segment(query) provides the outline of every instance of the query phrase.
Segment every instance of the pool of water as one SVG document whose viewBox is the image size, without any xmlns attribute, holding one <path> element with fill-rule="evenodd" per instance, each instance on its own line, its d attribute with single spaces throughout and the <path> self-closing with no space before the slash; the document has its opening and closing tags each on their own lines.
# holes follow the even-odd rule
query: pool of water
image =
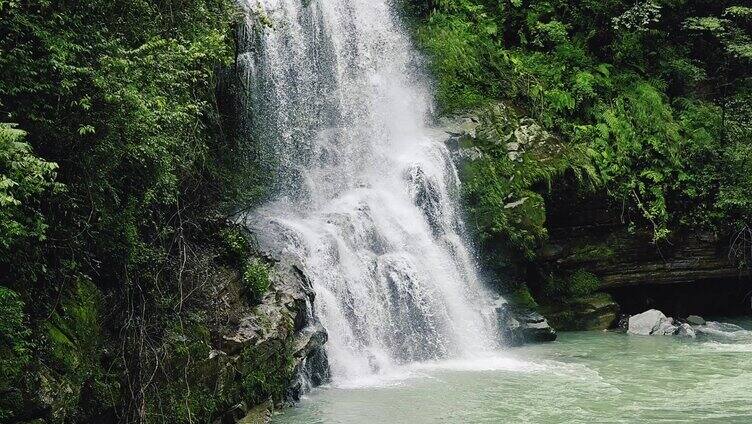
<svg viewBox="0 0 752 424">
<path fill-rule="evenodd" d="M 746 330 L 716 329 L 691 341 L 671 336 L 636 336 L 613 332 L 586 332 L 562 333 L 556 342 L 510 349 L 494 355 L 447 362 L 414 364 L 384 375 L 365 380 L 339 382 L 314 390 L 296 406 L 277 413 L 272 420 L 276 424 L 319 423 L 392 424 L 397 423 L 752 423 L 752 319 L 733 321 Z"/>
</svg>

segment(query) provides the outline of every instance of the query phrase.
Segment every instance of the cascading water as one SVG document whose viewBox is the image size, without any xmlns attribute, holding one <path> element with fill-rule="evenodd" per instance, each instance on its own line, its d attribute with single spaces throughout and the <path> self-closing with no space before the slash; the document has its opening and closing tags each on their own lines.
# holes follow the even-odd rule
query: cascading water
<svg viewBox="0 0 752 424">
<path fill-rule="evenodd" d="M 248 92 L 250 126 L 260 145 L 261 162 L 274 164 L 276 198 L 247 217 L 248 224 L 264 236 L 263 245 L 300 262 L 316 291 L 316 314 L 330 335 L 327 350 L 335 383 L 389 371 L 405 363 L 475 355 L 496 348 L 496 320 L 492 294 L 486 293 L 479 280 L 474 259 L 463 238 L 463 227 L 457 203 L 459 180 L 445 145 L 431 139 L 426 124 L 430 117 L 431 97 L 414 49 L 401 27 L 389 0 L 263 0 L 257 3 L 248 2 L 247 6 L 257 18 L 250 18 L 244 35 L 246 48 L 239 58 Z"/>
</svg>

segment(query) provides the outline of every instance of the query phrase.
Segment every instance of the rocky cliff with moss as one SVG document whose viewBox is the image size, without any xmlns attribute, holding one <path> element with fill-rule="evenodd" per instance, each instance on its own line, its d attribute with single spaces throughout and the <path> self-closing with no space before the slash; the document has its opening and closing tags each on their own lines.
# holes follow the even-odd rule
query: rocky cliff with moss
<svg viewBox="0 0 752 424">
<path fill-rule="evenodd" d="M 595 171 L 585 152 L 572 147 L 512 106 L 498 103 L 469 112 L 446 116 L 440 123 L 462 172 L 468 215 L 480 232 L 479 242 L 483 261 L 500 291 L 518 305 L 540 312 L 556 330 L 588 330 L 614 328 L 621 316 L 656 308 L 682 318 L 692 314 L 730 315 L 744 314 L 750 311 L 750 273 L 744 262 L 745 233 L 725 237 L 706 230 L 678 229 L 659 242 L 649 227 L 636 225 L 627 215 L 629 211 L 587 180 Z"/>
<path fill-rule="evenodd" d="M 432 3 L 413 2 L 413 9 L 424 17 L 415 25 L 418 38 L 433 65 L 440 108 L 447 117 L 453 145 L 462 164 L 468 219 L 472 223 L 488 269 L 506 295 L 538 309 L 559 329 L 608 328 L 621 313 L 632 313 L 659 306 L 678 316 L 691 313 L 734 314 L 750 312 L 750 168 L 750 50 L 752 35 L 752 9 L 734 1 L 710 2 L 687 0 L 672 2 L 585 1 L 581 2 L 452 0 Z"/>
<path fill-rule="evenodd" d="M 66 423 L 143 422 L 234 422 L 250 412 L 265 414 L 268 409 L 296 399 L 302 391 L 329 378 L 322 346 L 328 337 L 312 315 L 313 290 L 296 265 L 282 262 L 254 248 L 253 237 L 234 222 L 239 211 L 265 198 L 268 178 L 252 155 L 253 142 L 238 123 L 239 89 L 234 67 L 237 22 L 253 18 L 231 1 L 150 2 L 144 3 L 95 1 L 86 3 L 0 2 L 0 112 L 0 343 L 0 422 Z"/>
</svg>

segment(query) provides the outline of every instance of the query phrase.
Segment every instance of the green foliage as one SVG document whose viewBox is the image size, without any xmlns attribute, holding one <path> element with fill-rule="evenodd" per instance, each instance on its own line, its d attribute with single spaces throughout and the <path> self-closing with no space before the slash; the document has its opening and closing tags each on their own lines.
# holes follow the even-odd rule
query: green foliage
<svg viewBox="0 0 752 424">
<path fill-rule="evenodd" d="M 245 292 L 251 302 L 256 303 L 260 302 L 264 295 L 269 289 L 270 285 L 269 274 L 269 270 L 266 264 L 255 258 L 252 258 L 247 260 L 243 271 L 242 280 Z"/>
<path fill-rule="evenodd" d="M 240 372 L 243 376 L 241 384 L 249 404 L 259 404 L 271 398 L 276 402 L 281 401 L 293 370 L 293 359 L 289 349 L 282 346 L 277 346 L 268 351 L 261 351 L 255 347 L 247 347 L 242 354 L 243 368 Z"/>
<path fill-rule="evenodd" d="M 420 29 L 418 36 L 425 48 L 434 54 L 433 66 L 438 80 L 437 97 L 442 108 L 447 112 L 477 106 L 496 89 L 496 84 L 488 80 L 492 73 L 486 66 L 485 52 L 495 51 L 492 36 L 497 30 L 495 24 L 483 11 L 482 6 L 470 7 L 468 2 L 462 2 L 462 11 L 455 15 L 437 12 L 431 15 L 427 24 Z"/>
<path fill-rule="evenodd" d="M 556 300 L 564 300 L 587 296 L 595 292 L 600 287 L 600 281 L 597 276 L 584 269 L 579 269 L 568 275 L 562 276 L 553 274 L 548 276 L 545 281 L 542 288 L 543 294 L 546 298 Z"/>
<path fill-rule="evenodd" d="M 231 62 L 233 52 L 230 25 L 235 9 L 231 2 L 208 0 L 183 3 L 176 14 L 170 2 L 124 2 L 96 1 L 72 5 L 46 1 L 35 5 L 18 2 L 7 3 L 0 29 L 0 66 L 4 71 L 0 86 L 0 110 L 27 132 L 26 142 L 42 160 L 32 161 L 30 148 L 16 140 L 21 134 L 5 125 L 2 130 L 2 144 L 13 143 L 14 149 L 0 160 L 18 162 L 17 171 L 29 176 L 25 182 L 13 175 L 6 177 L 17 182 L 9 195 L 20 202 L 8 212 L 15 215 L 2 220 L 15 239 L 27 233 L 38 241 L 23 248 L 40 255 L 14 255 L 14 269 L 53 270 L 53 275 L 42 276 L 39 272 L 14 275 L 19 279 L 65 279 L 84 274 L 122 283 L 154 266 L 170 253 L 167 249 L 195 208 L 191 201 L 199 201 L 198 192 L 210 203 L 221 176 L 221 161 L 214 155 L 223 152 L 216 110 L 214 70 Z M 54 192 L 41 204 L 33 198 L 50 189 L 42 183 L 51 179 L 55 174 L 67 190 Z M 66 243 L 44 244 L 44 225 L 48 236 Z M 23 211 L 26 222 L 15 217 Z M 7 244 L 5 233 L 0 242 Z"/>
<path fill-rule="evenodd" d="M 235 226 L 230 226 L 221 232 L 222 242 L 225 248 L 228 259 L 235 263 L 244 263 L 252 254 L 252 250 L 248 239 L 241 229 Z"/>
<path fill-rule="evenodd" d="M 23 302 L 17 293 L 5 287 L 0 286 L 0 389 L 3 393 L 16 386 L 24 367 L 30 359 L 29 344 L 30 331 L 27 326 Z M 9 418 L 3 415 L 3 408 L 0 408 L 0 418 Z"/>
<path fill-rule="evenodd" d="M 30 331 L 27 325 L 27 320 L 23 310 L 24 305 L 19 295 L 10 289 L 0 286 L 0 393 L 4 394 L 0 402 L 0 421 L 6 422 L 13 418 L 15 412 L 23 409 L 23 396 L 19 389 L 26 368 L 31 359 L 31 351 Z"/>
<path fill-rule="evenodd" d="M 7 305 L 25 305 L 32 340 L 44 341 L 23 348 L 35 367 L 30 373 L 46 372 L 45 379 L 73 390 L 59 390 L 59 412 L 72 422 L 110 422 L 97 416 L 106 407 L 124 421 L 142 421 L 144 416 L 158 416 L 158 405 L 149 402 L 167 374 L 162 354 L 171 349 L 184 357 L 206 357 L 205 344 L 174 345 L 168 322 L 183 320 L 196 307 L 197 281 L 223 254 L 222 234 L 232 202 L 241 194 L 254 200 L 264 194 L 252 167 L 237 168 L 238 146 L 232 123 L 225 120 L 229 100 L 216 97 L 220 70 L 231 65 L 235 53 L 233 25 L 240 14 L 232 0 L 150 1 L 97 0 L 85 2 L 0 2 L 0 112 L 9 124 L 0 124 L 0 274 L 13 296 Z M 175 404 L 189 405 L 177 418 L 197 422 L 212 405 L 199 389 L 193 391 L 175 390 Z M 254 286 L 254 296 L 265 291 L 261 271 L 253 269 L 247 273 Z M 230 265 L 242 273 L 247 254 Z M 229 249 L 237 257 L 247 248 L 230 244 Z M 0 325 L 17 322 L 3 316 Z"/>
<path fill-rule="evenodd" d="M 745 226 L 750 220 L 749 165 L 750 80 L 749 53 L 752 42 L 752 9 L 738 1 L 717 1 L 711 6 L 699 0 L 659 1 L 588 0 L 574 3 L 561 0 L 527 1 L 444 0 L 434 3 L 432 12 L 418 30 L 418 40 L 432 58 L 438 86 L 438 101 L 445 113 L 503 99 L 524 111 L 561 139 L 568 148 L 591 161 L 597 177 L 588 179 L 588 185 L 595 182 L 617 202 L 624 205 L 624 217 L 634 225 L 652 227 L 655 241 L 666 239 L 672 228 L 697 225 L 726 232 Z M 484 225 L 498 231 L 511 224 L 502 222 L 508 189 L 499 189 L 501 159 L 473 173 L 479 175 L 470 191 L 487 192 L 483 215 L 498 222 Z M 521 236 L 524 245 L 545 234 L 537 232 L 531 236 Z M 490 188 L 480 187 L 484 178 Z"/>
<path fill-rule="evenodd" d="M 23 240 L 44 241 L 47 225 L 39 207 L 43 195 L 48 194 L 61 187 L 53 182 L 57 165 L 43 160 L 33 154 L 31 146 L 24 140 L 26 133 L 11 124 L 0 123 L 0 261 L 4 262 L 10 260 L 12 252 Z"/>
<path fill-rule="evenodd" d="M 733 60 L 741 61 L 741 63 L 749 65 L 752 60 L 752 19 L 752 8 L 743 6 L 732 6 L 725 9 L 721 16 L 689 17 L 684 24 L 686 29 L 707 33 L 722 45 L 726 55 Z"/>
</svg>

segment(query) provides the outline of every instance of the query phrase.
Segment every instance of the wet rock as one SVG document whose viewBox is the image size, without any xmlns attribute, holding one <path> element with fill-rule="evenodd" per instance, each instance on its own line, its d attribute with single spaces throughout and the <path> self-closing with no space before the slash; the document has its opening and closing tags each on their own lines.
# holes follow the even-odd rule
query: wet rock
<svg viewBox="0 0 752 424">
<path fill-rule="evenodd" d="M 248 408 L 245 402 L 240 402 L 232 407 L 224 413 L 220 419 L 215 420 L 213 424 L 233 424 L 238 422 L 246 416 L 248 412 Z"/>
<path fill-rule="evenodd" d="M 674 325 L 674 319 L 669 317 L 660 322 L 657 327 L 652 330 L 651 335 L 671 335 L 676 334 L 678 330 L 678 326 Z"/>
<path fill-rule="evenodd" d="M 691 325 L 705 325 L 706 323 L 705 319 L 699 316 L 695 315 L 690 315 L 686 318 L 685 322 Z"/>
<path fill-rule="evenodd" d="M 243 382 L 251 372 L 259 374 L 272 389 L 254 393 L 273 396 L 272 402 L 285 404 L 299 399 L 302 394 L 314 387 L 329 381 L 328 361 L 323 346 L 327 339 L 327 333 L 315 317 L 313 310 L 314 293 L 310 281 L 303 272 L 300 266 L 292 261 L 272 259 L 275 255 L 267 251 L 257 253 L 265 258 L 269 267 L 270 288 L 257 305 L 249 304 L 237 277 L 228 276 L 225 284 L 216 286 L 216 292 L 211 297 L 212 303 L 205 308 L 212 311 L 211 320 L 208 324 L 212 346 L 207 358 L 194 364 L 191 377 L 198 387 L 209 387 L 232 406 L 222 413 L 216 424 L 233 423 L 252 415 L 255 405 L 243 402 L 249 396 Z M 264 422 L 264 414 L 256 414 L 254 420 L 241 422 Z"/>
<path fill-rule="evenodd" d="M 464 148 L 460 149 L 458 153 L 460 158 L 464 160 L 473 161 L 481 159 L 484 156 L 480 149 L 476 147 L 471 147 L 469 148 Z"/>
<path fill-rule="evenodd" d="M 712 321 L 708 321 L 705 325 L 701 325 L 693 327 L 698 335 L 702 334 L 705 337 L 718 340 L 752 340 L 752 331 L 746 330 L 744 328 L 732 323 L 725 323 Z"/>
<path fill-rule="evenodd" d="M 628 328 L 627 332 L 630 334 L 643 335 L 657 335 L 672 334 L 676 331 L 676 327 L 673 324 L 673 319 L 667 317 L 660 311 L 652 309 L 645 312 L 630 317 L 628 323 Z M 672 331 L 671 333 L 667 333 L 667 331 Z"/>
<path fill-rule="evenodd" d="M 511 346 L 517 346 L 528 343 L 547 342 L 556 340 L 557 335 L 554 329 L 549 325 L 547 320 L 540 314 L 532 310 L 504 305 L 497 310 L 502 337 L 503 342 Z"/>
<path fill-rule="evenodd" d="M 296 377 L 291 384 L 287 388 L 285 397 L 290 401 L 298 401 L 302 395 L 309 391 L 313 388 L 321 385 L 329 381 L 331 377 L 328 365 L 328 360 L 324 346 L 329 336 L 321 324 L 316 323 L 305 329 L 297 335 L 293 346 L 295 352 L 293 356 L 296 364 L 294 373 Z"/>
<path fill-rule="evenodd" d="M 474 115 L 461 115 L 463 116 L 451 117 L 442 117 L 439 122 L 439 125 L 442 130 L 454 138 L 459 138 L 466 137 L 475 138 L 477 129 L 480 124 L 479 118 Z"/>
<path fill-rule="evenodd" d="M 696 333 L 692 326 L 686 323 L 682 323 L 679 327 L 677 332 L 676 334 L 681 337 L 691 338 L 695 338 L 696 337 Z"/>
</svg>

